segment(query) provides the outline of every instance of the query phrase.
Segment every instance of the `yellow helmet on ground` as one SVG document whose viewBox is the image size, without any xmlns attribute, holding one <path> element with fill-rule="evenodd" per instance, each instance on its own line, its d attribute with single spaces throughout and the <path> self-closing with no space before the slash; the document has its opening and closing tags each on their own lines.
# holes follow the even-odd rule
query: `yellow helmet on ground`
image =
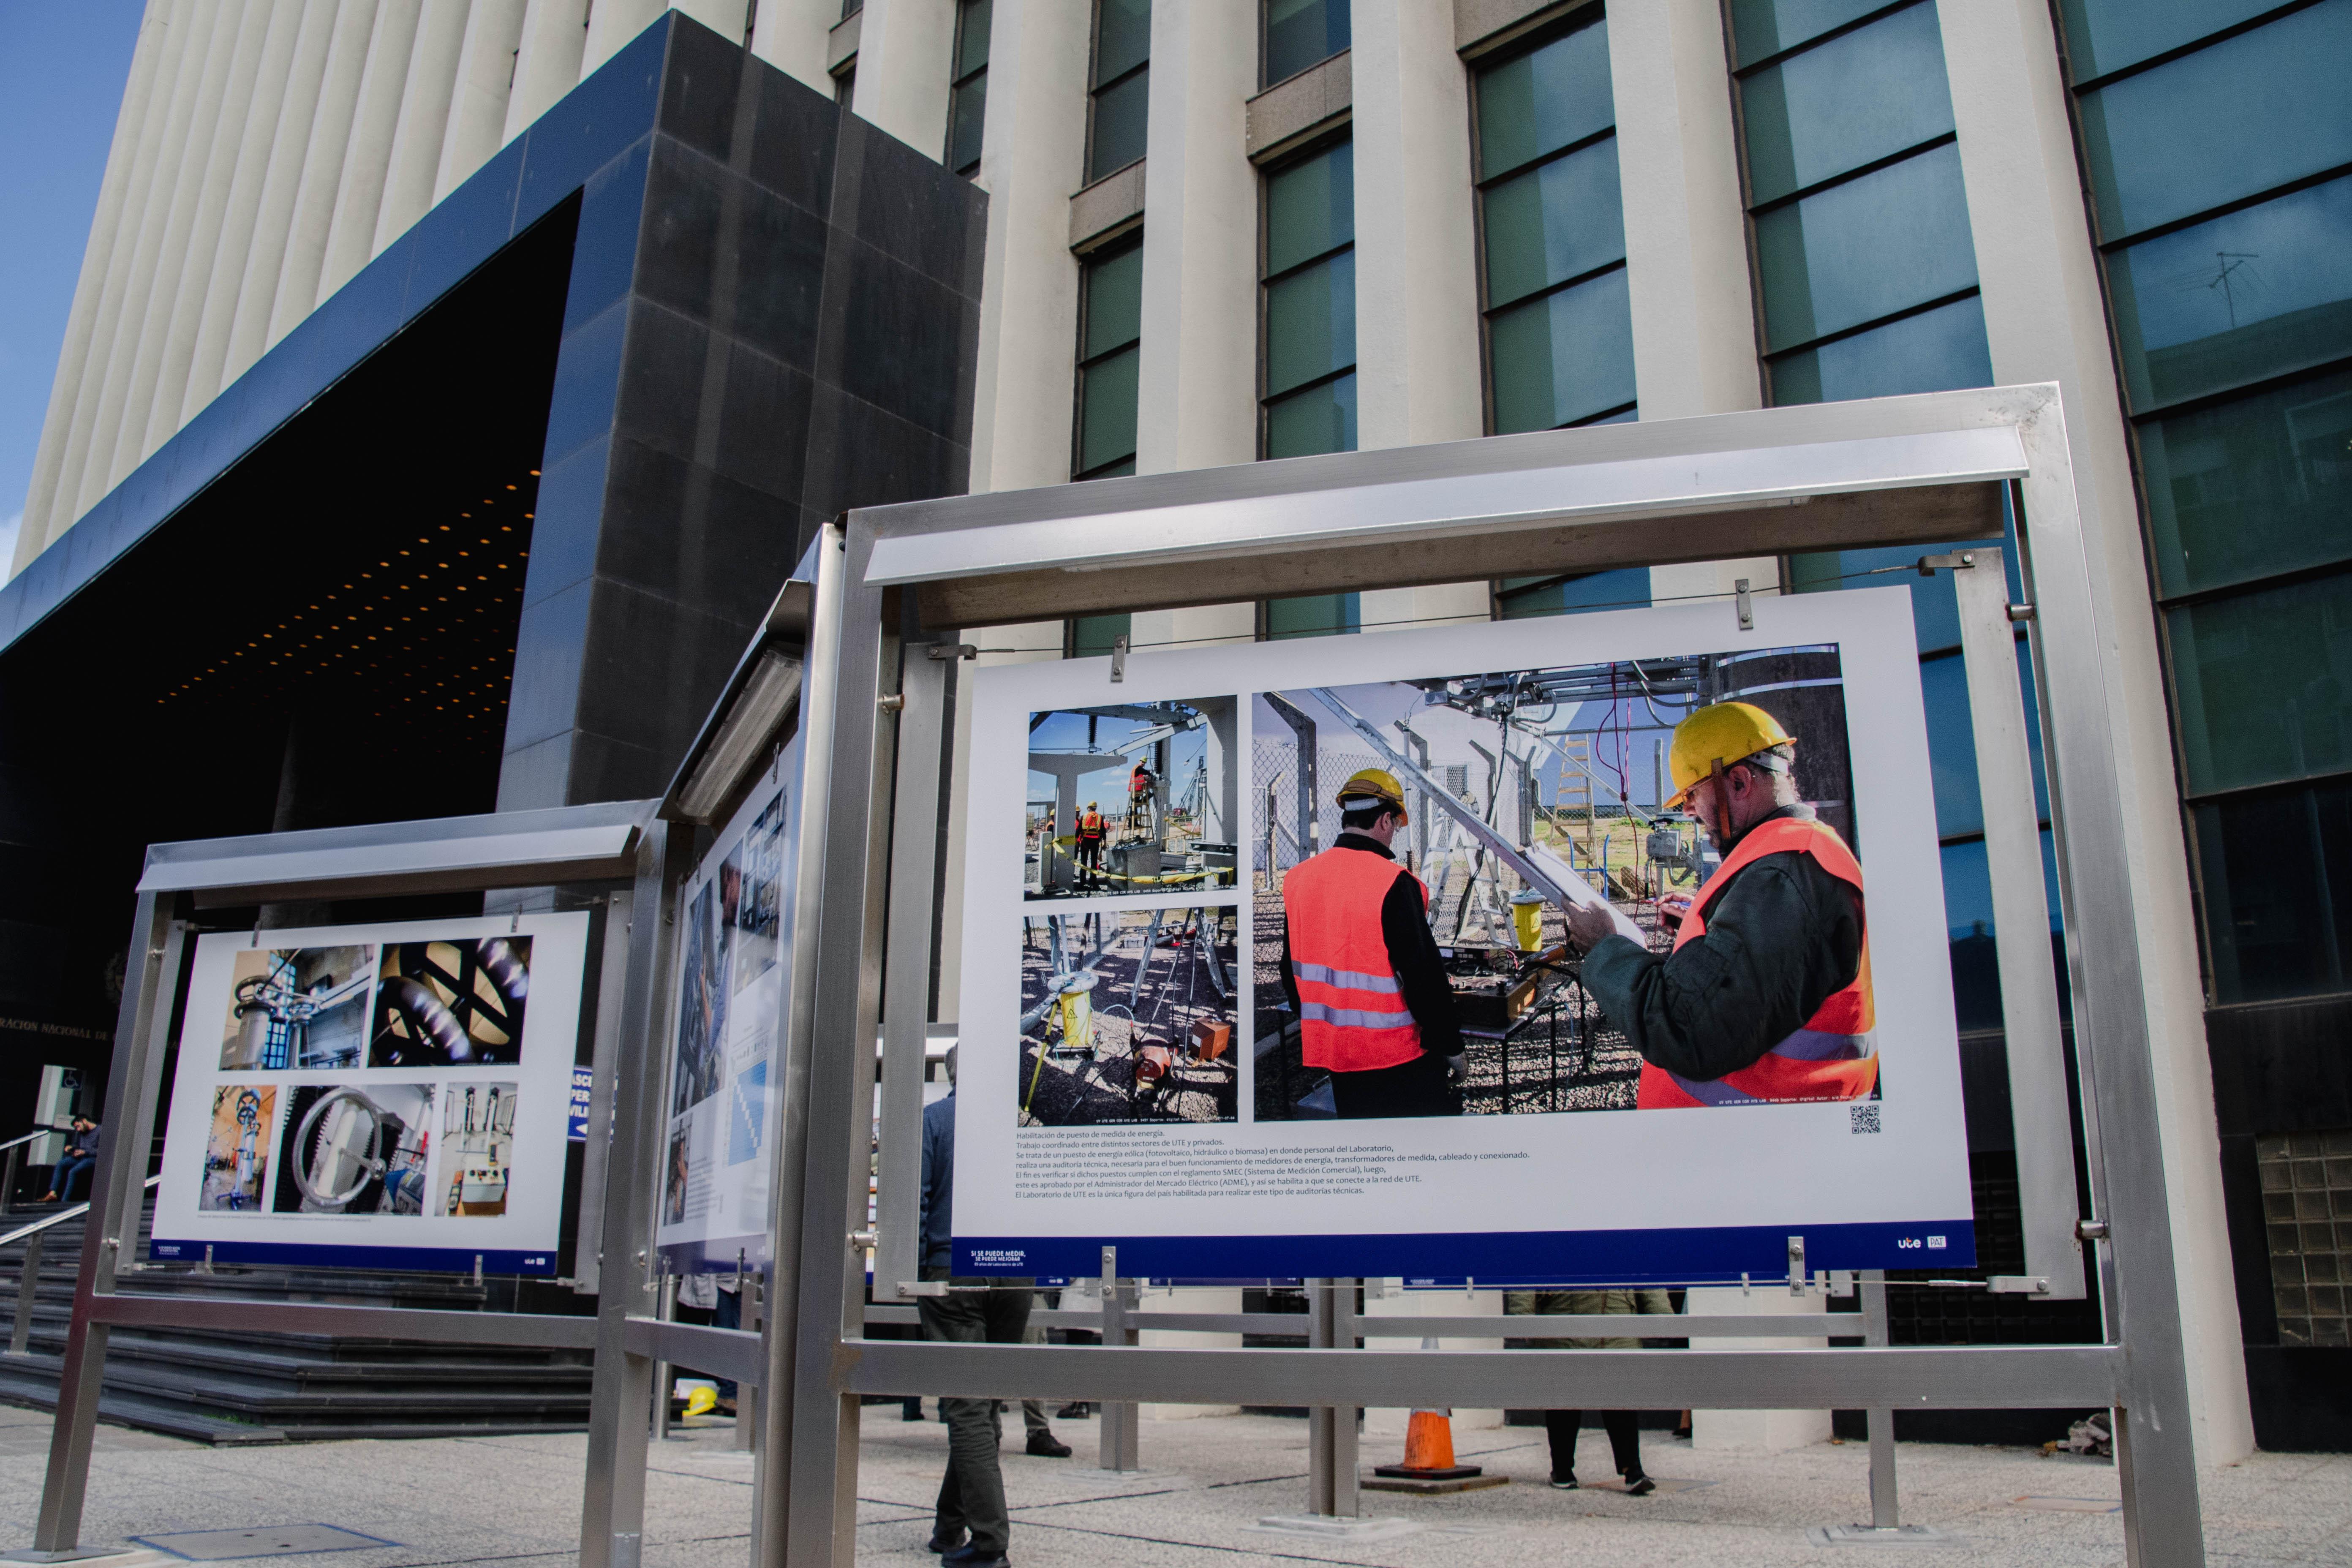
<svg viewBox="0 0 2352 1568">
<path fill-rule="evenodd" d="M 1405 810 L 1405 799 L 1400 782 L 1388 771 L 1378 768 L 1365 768 L 1354 773 L 1339 789 L 1335 799 L 1344 809 L 1355 809 L 1349 803 L 1375 799 L 1384 802 L 1403 815 Z"/>
<path fill-rule="evenodd" d="M 1668 760 L 1676 792 L 1662 805 L 1662 809 L 1680 809 L 1695 784 L 1710 777 L 1718 763 L 1727 768 L 1775 746 L 1795 743 L 1776 718 L 1758 706 L 1732 700 L 1698 709 L 1675 726 Z"/>
</svg>

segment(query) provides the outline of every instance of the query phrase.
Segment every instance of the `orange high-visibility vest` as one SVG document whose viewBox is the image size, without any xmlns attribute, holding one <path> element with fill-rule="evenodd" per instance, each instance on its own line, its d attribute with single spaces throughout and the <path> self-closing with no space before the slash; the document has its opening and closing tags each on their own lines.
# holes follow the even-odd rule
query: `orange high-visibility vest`
<svg viewBox="0 0 2352 1568">
<path fill-rule="evenodd" d="M 1825 999 L 1814 1015 L 1753 1064 L 1712 1081 L 1691 1079 L 1644 1061 L 1641 1069 L 1637 1102 L 1640 1109 L 1851 1100 L 1867 1097 L 1877 1081 L 1874 1012 L 1865 915 L 1864 937 L 1854 980 Z M 1742 838 L 1699 896 L 1677 933 L 1675 949 L 1704 935 L 1704 911 L 1738 871 L 1765 856 L 1787 851 L 1806 854 L 1860 897 L 1864 892 L 1861 868 L 1848 847 L 1832 829 L 1815 820 L 1780 816 L 1759 825 Z"/>
<path fill-rule="evenodd" d="M 1082 840 L 1097 839 L 1103 837 L 1105 818 L 1097 812 L 1090 811 L 1080 815 L 1077 837 Z"/>
<path fill-rule="evenodd" d="M 1304 861 L 1286 874 L 1283 888 L 1294 974 L 1301 1007 L 1303 1060 L 1307 1065 L 1334 1071 L 1362 1071 L 1402 1065 L 1422 1052 L 1421 1032 L 1404 1000 L 1386 947 L 1381 922 L 1382 904 L 1400 875 L 1412 880 L 1426 910 L 1427 889 L 1407 869 L 1374 852 L 1335 846 Z"/>
</svg>

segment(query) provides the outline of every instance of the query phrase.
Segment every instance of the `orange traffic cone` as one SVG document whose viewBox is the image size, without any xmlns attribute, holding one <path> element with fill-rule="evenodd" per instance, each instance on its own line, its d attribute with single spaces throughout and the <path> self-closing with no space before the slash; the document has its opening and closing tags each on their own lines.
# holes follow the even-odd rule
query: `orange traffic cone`
<svg viewBox="0 0 2352 1568">
<path fill-rule="evenodd" d="M 1402 1464 L 1375 1468 L 1375 1476 L 1423 1481 L 1444 1481 L 1464 1479 L 1483 1474 L 1482 1468 L 1457 1465 L 1451 1438 L 1450 1410 L 1443 1408 L 1413 1409 L 1410 1414 Z"/>
</svg>

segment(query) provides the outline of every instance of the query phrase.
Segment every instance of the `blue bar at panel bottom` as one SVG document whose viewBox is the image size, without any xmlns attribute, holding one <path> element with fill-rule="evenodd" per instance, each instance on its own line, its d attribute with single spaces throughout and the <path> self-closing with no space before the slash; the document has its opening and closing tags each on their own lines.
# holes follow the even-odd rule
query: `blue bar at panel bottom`
<svg viewBox="0 0 2352 1568">
<path fill-rule="evenodd" d="M 215 1264 L 356 1268 L 382 1270 L 471 1274 L 478 1258 L 485 1275 L 554 1275 L 558 1256 L 553 1250 L 480 1250 L 423 1247 L 395 1247 L 227 1241 L 185 1241 L 157 1238 L 150 1243 L 149 1258 L 156 1262 L 202 1263 L 209 1246 Z"/>
</svg>

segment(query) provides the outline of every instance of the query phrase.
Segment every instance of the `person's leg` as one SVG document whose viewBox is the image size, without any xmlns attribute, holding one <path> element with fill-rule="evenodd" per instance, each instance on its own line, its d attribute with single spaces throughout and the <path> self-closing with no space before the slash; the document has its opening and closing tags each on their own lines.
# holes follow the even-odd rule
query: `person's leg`
<svg viewBox="0 0 2352 1568">
<path fill-rule="evenodd" d="M 962 1521 L 971 1533 L 971 1552 L 982 1562 L 1005 1555 L 1009 1540 L 1009 1524 L 996 1437 L 994 1400 L 942 1400 L 949 1412 L 950 1462 L 957 1473 Z M 969 1304 L 972 1331 L 961 1337 L 997 1343 L 1020 1343 L 1025 1335 L 1032 1293 L 1027 1281 L 991 1281 L 992 1289 L 961 1293 Z"/>
<path fill-rule="evenodd" d="M 974 1485 L 983 1460 L 990 1478 L 996 1469 L 993 1438 L 990 1429 L 992 1401 L 940 1398 L 941 1419 L 950 1426 L 950 1458 L 935 1507 L 933 1548 L 944 1552 L 962 1543 L 970 1528 L 974 1501 L 986 1494 Z M 920 1298 L 918 1302 L 925 1340 L 976 1342 L 984 1337 L 984 1322 L 973 1292 L 955 1292 L 943 1296 Z M 998 1488 L 998 1512 L 1002 1511 L 1001 1483 Z M 926 1278 L 934 1277 L 935 1270 L 924 1269 Z"/>
<path fill-rule="evenodd" d="M 1352 1072 L 1334 1072 L 1331 1076 L 1335 1107 L 1340 1119 L 1377 1119 L 1458 1115 L 1463 1110 L 1459 1090 L 1449 1079 L 1443 1059 L 1427 1053 L 1395 1067 Z"/>
<path fill-rule="evenodd" d="M 1638 1413 L 1627 1409 L 1602 1412 L 1602 1420 L 1612 1446 L 1613 1462 L 1619 1473 L 1638 1495 L 1644 1495 L 1654 1488 L 1643 1468 L 1640 1456 Z"/>
<path fill-rule="evenodd" d="M 1550 1459 L 1550 1479 L 1553 1485 L 1573 1485 L 1577 1438 L 1582 1416 L 1582 1410 L 1548 1410 L 1544 1413 Z"/>
<path fill-rule="evenodd" d="M 65 1162 L 61 1168 L 65 1173 L 58 1184 L 59 1201 L 69 1204 L 78 1201 L 77 1187 L 81 1197 L 86 1197 L 94 1173 L 95 1157 L 79 1156 Z"/>
</svg>

